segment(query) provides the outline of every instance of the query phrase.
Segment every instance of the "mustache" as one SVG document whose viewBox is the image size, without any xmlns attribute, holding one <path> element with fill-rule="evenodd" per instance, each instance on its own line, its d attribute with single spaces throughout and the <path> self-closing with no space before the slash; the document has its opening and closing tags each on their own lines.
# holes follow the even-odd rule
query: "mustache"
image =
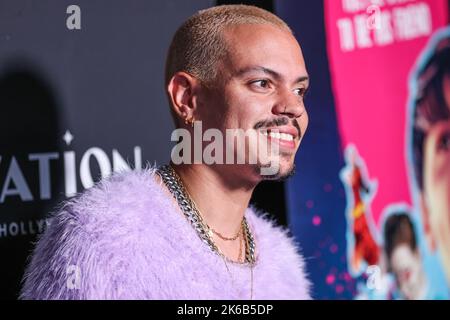
<svg viewBox="0 0 450 320">
<path fill-rule="evenodd" d="M 254 129 L 257 130 L 263 128 L 267 128 L 280 126 L 289 125 L 289 124 L 297 129 L 299 139 L 300 138 L 302 137 L 302 132 L 300 127 L 297 121 L 289 118 L 287 117 L 281 117 L 277 118 L 264 120 L 258 122 L 254 125 Z"/>
</svg>

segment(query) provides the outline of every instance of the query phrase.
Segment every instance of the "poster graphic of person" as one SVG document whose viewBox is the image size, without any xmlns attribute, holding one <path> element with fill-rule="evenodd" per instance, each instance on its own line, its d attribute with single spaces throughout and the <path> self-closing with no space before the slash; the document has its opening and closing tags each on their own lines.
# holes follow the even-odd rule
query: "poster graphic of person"
<svg viewBox="0 0 450 320">
<path fill-rule="evenodd" d="M 437 31 L 420 57 L 411 75 L 410 83 L 409 122 L 409 135 L 408 148 L 410 165 L 411 191 L 417 206 L 421 213 L 423 229 L 430 252 L 437 253 L 447 280 L 447 286 L 450 287 L 450 26 Z"/>
<path fill-rule="evenodd" d="M 393 290 L 393 298 L 398 299 L 416 300 L 431 299 L 439 299 L 429 285 L 422 261 L 422 255 L 419 248 L 417 240 L 417 232 L 412 218 L 408 212 L 404 211 L 390 213 L 383 224 L 384 252 L 387 262 L 387 271 L 393 275 L 396 283 L 396 290 Z"/>
<path fill-rule="evenodd" d="M 379 247 L 375 239 L 375 234 L 373 225 L 368 219 L 368 209 L 370 209 L 370 202 L 375 192 L 376 186 L 376 182 L 369 182 L 363 161 L 354 145 L 351 145 L 346 148 L 346 158 L 347 164 L 341 173 L 341 178 L 346 188 L 348 209 L 347 207 L 347 215 L 349 230 L 348 237 L 348 251 L 350 272 L 353 276 L 357 276 L 363 272 L 365 267 L 372 265 L 376 265 L 379 263 L 380 253 Z"/>
<path fill-rule="evenodd" d="M 357 282 L 357 299 L 405 299 L 409 300 L 424 299 L 436 299 L 440 298 L 429 285 L 423 266 L 422 255 L 418 246 L 415 226 L 409 212 L 409 208 L 403 204 L 392 204 L 388 205 L 382 220 L 380 233 L 371 219 L 370 203 L 376 194 L 376 180 L 370 181 L 365 163 L 354 145 L 350 145 L 346 150 L 347 165 L 343 170 L 341 176 L 346 185 L 348 209 L 347 217 L 348 227 L 347 243 L 349 255 L 349 270 Z"/>
</svg>

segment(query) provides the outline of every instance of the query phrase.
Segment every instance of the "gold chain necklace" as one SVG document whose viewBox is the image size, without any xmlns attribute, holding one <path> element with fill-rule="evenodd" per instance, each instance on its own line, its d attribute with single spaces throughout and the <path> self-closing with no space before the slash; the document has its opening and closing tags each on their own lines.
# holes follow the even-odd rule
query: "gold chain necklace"
<svg viewBox="0 0 450 320">
<path fill-rule="evenodd" d="M 239 229 L 234 237 L 227 237 L 223 235 L 210 226 L 209 225 L 205 220 L 204 217 L 195 201 L 194 201 L 192 197 L 183 185 L 184 190 L 197 211 L 206 230 L 208 230 L 208 233 L 211 238 L 211 233 L 213 233 L 223 240 L 228 241 L 232 241 L 236 240 L 244 229 L 245 228 L 244 221 L 244 217 L 241 223 Z M 178 178 L 181 183 L 183 183 L 180 177 L 177 175 Z M 174 173 L 176 174 L 175 170 Z"/>
<path fill-rule="evenodd" d="M 156 172 L 177 201 L 184 214 L 197 232 L 200 237 L 210 248 L 221 256 L 224 262 L 226 268 L 232 280 L 233 285 L 234 287 L 234 279 L 228 265 L 227 260 L 232 263 L 236 263 L 224 255 L 212 239 L 212 232 L 211 228 L 208 228 L 192 198 L 187 191 L 181 179 L 170 164 L 165 166 L 159 167 Z M 242 230 L 243 239 L 240 243 L 239 259 L 241 255 L 242 243 L 243 241 L 245 245 L 245 258 L 243 264 L 249 263 L 250 267 L 250 287 L 250 299 L 253 300 L 253 268 L 256 261 L 255 256 L 255 246 L 254 239 L 246 220 L 244 216 L 241 226 L 240 231 Z"/>
<path fill-rule="evenodd" d="M 223 240 L 228 241 L 233 241 L 237 239 L 240 235 L 242 230 L 243 230 L 243 222 L 241 222 L 240 227 L 238 231 L 235 236 L 231 237 L 227 237 L 223 235 L 219 232 L 217 231 L 213 228 L 208 225 L 208 228 L 210 228 L 210 230 L 220 238 Z"/>
</svg>

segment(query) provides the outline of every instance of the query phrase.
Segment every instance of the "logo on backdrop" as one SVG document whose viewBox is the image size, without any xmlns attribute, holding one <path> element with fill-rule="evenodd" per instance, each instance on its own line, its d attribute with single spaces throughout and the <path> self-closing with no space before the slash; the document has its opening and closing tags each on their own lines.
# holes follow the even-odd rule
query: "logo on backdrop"
<svg viewBox="0 0 450 320">
<path fill-rule="evenodd" d="M 90 188 L 94 185 L 96 178 L 105 178 L 114 172 L 129 171 L 133 168 L 142 168 L 142 150 L 140 146 L 134 146 L 132 163 L 117 149 L 105 150 L 98 146 L 93 146 L 81 153 L 71 150 L 60 152 L 38 152 L 25 155 L 25 161 L 19 161 L 17 155 L 4 156 L 0 154 L 0 168 L 6 168 L 6 174 L 0 176 L 0 206 L 14 200 L 25 203 L 42 200 L 51 200 L 62 194 L 69 199 L 84 189 Z M 39 233 L 43 231 L 46 224 L 45 218 L 25 221 L 11 221 L 7 223 L 0 223 L 0 238 Z M 62 138 L 68 148 L 75 138 L 73 134 L 67 130 Z M 62 190 L 52 190 L 52 182 L 55 178 L 62 179 Z M 62 168 L 62 172 L 57 172 L 57 177 L 52 176 L 55 170 L 50 170 L 57 165 Z M 25 172 L 32 172 L 36 170 L 30 178 Z M 32 186 L 37 186 L 37 192 L 33 193 Z M 98 168 L 99 176 L 94 175 Z"/>
</svg>

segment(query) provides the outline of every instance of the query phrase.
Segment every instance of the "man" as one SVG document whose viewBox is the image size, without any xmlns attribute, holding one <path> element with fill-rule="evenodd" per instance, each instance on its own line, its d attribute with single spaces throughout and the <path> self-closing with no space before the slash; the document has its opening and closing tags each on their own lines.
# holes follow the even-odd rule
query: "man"
<svg viewBox="0 0 450 320">
<path fill-rule="evenodd" d="M 276 161 L 278 170 L 269 175 L 261 174 L 268 161 L 262 156 L 254 163 L 227 164 L 179 163 L 132 173 L 120 174 L 102 182 L 64 205 L 38 243 L 26 273 L 21 298 L 30 299 L 309 299 L 309 284 L 303 271 L 304 263 L 293 240 L 280 228 L 248 206 L 252 192 L 257 184 L 263 179 L 283 179 L 293 172 L 294 157 L 309 121 L 302 99 L 308 87 L 308 76 L 300 47 L 286 23 L 270 13 L 252 6 L 234 5 L 215 7 L 202 11 L 188 19 L 177 31 L 170 47 L 166 64 L 166 89 L 177 129 L 193 134 L 197 123 L 201 122 L 203 130 L 215 129 L 224 134 L 229 129 L 252 130 L 258 132 L 258 138 L 280 152 L 269 158 Z M 255 150 L 251 146 L 243 158 L 247 159 Z"/>
<path fill-rule="evenodd" d="M 422 212 L 424 229 L 429 247 L 433 251 L 439 251 L 448 286 L 450 286 L 450 28 L 446 28 L 437 34 L 431 42 L 412 75 L 413 89 L 411 103 L 412 118 L 411 129 L 411 156 L 414 173 L 415 188 L 419 195 L 418 200 Z"/>
</svg>

